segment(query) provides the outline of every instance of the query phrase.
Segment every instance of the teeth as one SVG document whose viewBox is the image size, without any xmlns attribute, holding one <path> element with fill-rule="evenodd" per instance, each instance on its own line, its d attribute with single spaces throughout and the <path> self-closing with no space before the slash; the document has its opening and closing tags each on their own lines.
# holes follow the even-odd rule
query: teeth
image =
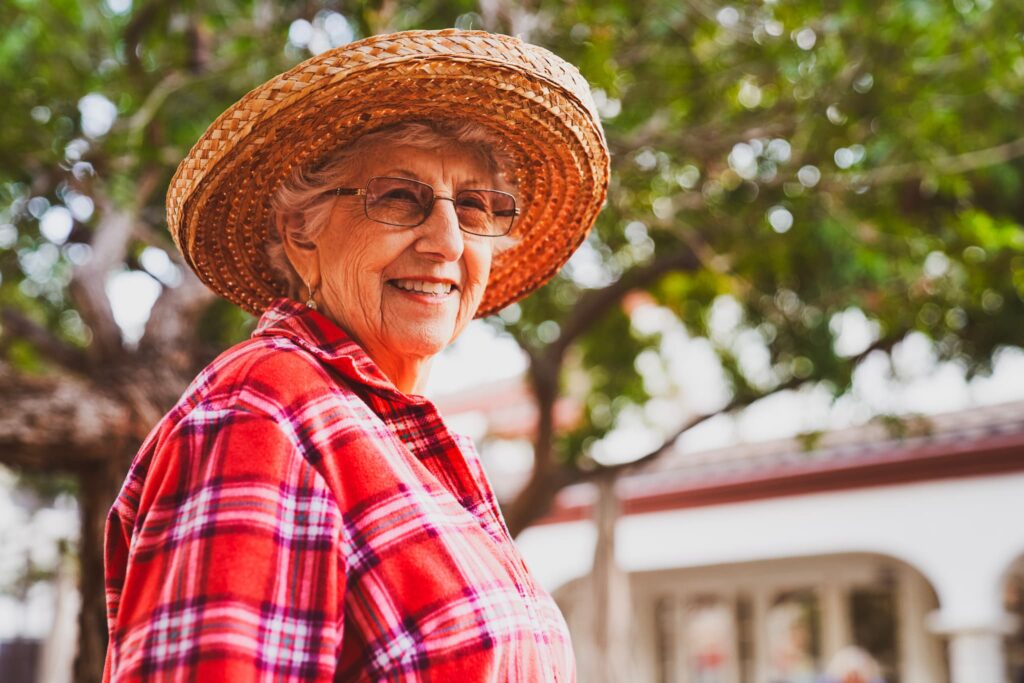
<svg viewBox="0 0 1024 683">
<path fill-rule="evenodd" d="M 406 279 L 400 279 L 392 281 L 398 288 L 410 291 L 435 295 L 447 295 L 451 290 L 453 286 L 449 283 L 428 282 Z"/>
</svg>

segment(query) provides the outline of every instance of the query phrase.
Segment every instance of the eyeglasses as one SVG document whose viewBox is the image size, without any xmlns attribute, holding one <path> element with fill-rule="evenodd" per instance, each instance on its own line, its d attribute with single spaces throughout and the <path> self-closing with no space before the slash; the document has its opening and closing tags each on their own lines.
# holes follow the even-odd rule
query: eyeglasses
<svg viewBox="0 0 1024 683">
<path fill-rule="evenodd" d="M 510 233 L 515 217 L 520 214 L 514 195 L 501 191 L 489 189 L 464 189 L 457 192 L 454 197 L 436 196 L 431 185 L 407 178 L 387 177 L 372 177 L 364 188 L 337 188 L 327 192 L 340 196 L 362 196 L 364 200 L 364 211 L 367 218 L 384 224 L 407 227 L 415 227 L 424 223 L 431 213 L 436 200 L 452 201 L 457 215 L 460 229 L 469 234 L 490 237 L 500 237 Z"/>
</svg>

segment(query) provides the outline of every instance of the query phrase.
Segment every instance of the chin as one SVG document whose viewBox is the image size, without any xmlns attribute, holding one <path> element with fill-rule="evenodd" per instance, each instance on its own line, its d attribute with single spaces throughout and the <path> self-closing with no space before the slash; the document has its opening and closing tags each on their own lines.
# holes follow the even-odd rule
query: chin
<svg viewBox="0 0 1024 683">
<path fill-rule="evenodd" d="M 397 330 L 391 335 L 393 348 L 402 350 L 403 355 L 419 357 L 427 357 L 437 355 L 455 338 L 451 325 L 424 325 Z"/>
</svg>

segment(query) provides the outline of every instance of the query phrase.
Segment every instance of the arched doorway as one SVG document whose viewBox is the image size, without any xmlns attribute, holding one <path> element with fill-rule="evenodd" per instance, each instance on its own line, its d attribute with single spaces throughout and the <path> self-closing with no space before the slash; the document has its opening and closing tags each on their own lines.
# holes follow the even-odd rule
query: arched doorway
<svg viewBox="0 0 1024 683">
<path fill-rule="evenodd" d="M 885 683 L 948 683 L 945 642 L 926 628 L 927 616 L 939 606 L 936 592 L 921 572 L 897 558 L 868 553 L 844 553 L 835 555 L 781 559 L 631 573 L 630 577 L 634 611 L 633 662 L 637 682 L 670 683 L 818 683 L 847 662 L 864 658 Z M 558 592 L 572 627 L 575 608 L 572 584 Z"/>
</svg>

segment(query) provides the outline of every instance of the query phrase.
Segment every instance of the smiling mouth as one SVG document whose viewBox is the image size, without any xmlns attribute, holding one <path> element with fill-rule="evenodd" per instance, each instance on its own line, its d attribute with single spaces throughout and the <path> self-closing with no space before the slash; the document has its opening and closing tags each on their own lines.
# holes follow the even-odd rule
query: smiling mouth
<svg viewBox="0 0 1024 683">
<path fill-rule="evenodd" d="M 394 279 L 388 281 L 388 284 L 405 291 L 432 296 L 442 297 L 447 295 L 455 288 L 452 283 L 442 282 L 432 282 L 410 279 Z"/>
</svg>

